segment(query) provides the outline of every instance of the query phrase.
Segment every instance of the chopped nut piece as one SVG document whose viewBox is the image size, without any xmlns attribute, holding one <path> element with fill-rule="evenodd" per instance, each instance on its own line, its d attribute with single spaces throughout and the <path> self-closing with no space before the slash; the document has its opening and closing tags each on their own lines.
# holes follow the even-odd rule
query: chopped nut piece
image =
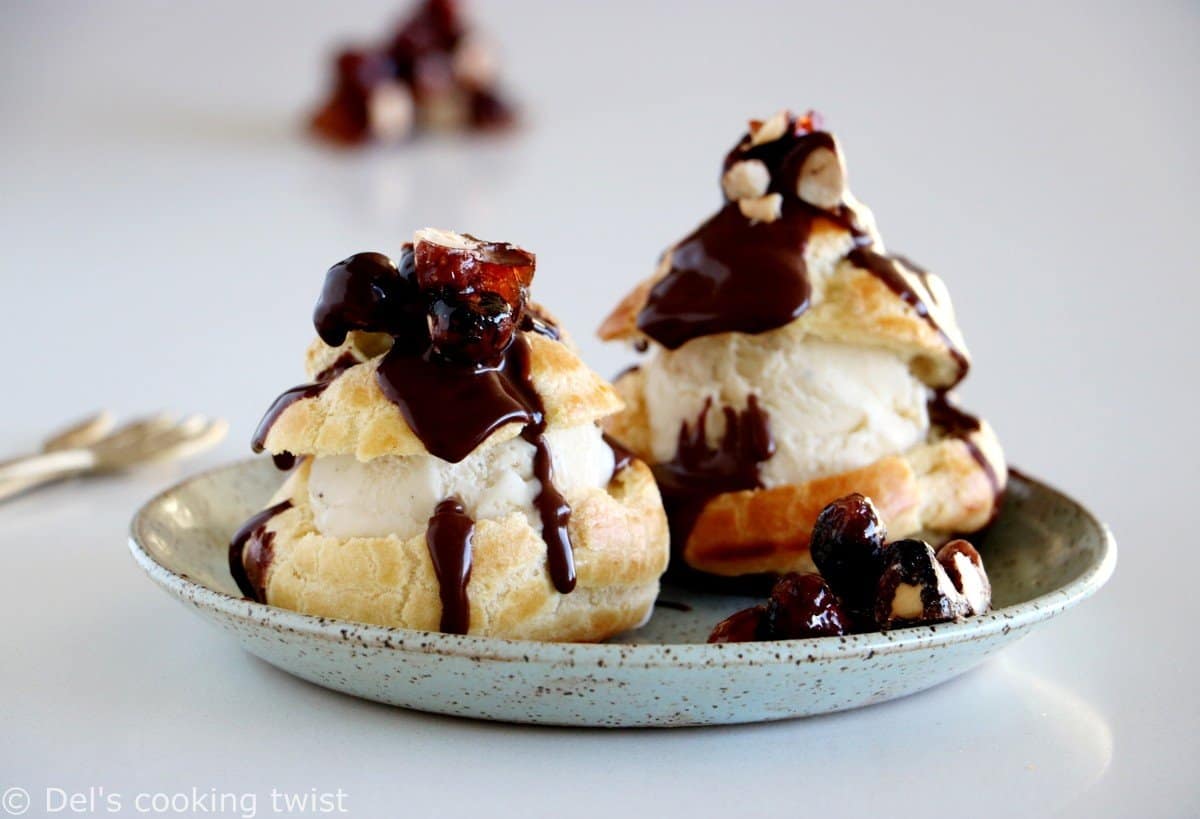
<svg viewBox="0 0 1200 819">
<path fill-rule="evenodd" d="M 991 586 L 978 551 L 967 540 L 957 539 L 948 542 L 939 549 L 936 556 L 955 588 L 962 596 L 968 608 L 968 614 L 984 614 L 991 606 Z"/>
<path fill-rule="evenodd" d="M 765 194 L 770 183 L 770 174 L 765 164 L 760 160 L 755 159 L 736 162 L 723 174 L 722 185 L 725 195 L 731 200 L 760 197 Z"/>
<path fill-rule="evenodd" d="M 780 217 L 782 210 L 782 194 L 776 193 L 753 199 L 737 199 L 739 209 L 744 217 L 756 222 L 773 222 Z"/>
<path fill-rule="evenodd" d="M 787 131 L 789 119 L 789 112 L 785 109 L 778 112 L 764 122 L 751 121 L 750 126 L 751 146 L 756 146 L 780 139 Z"/>
<path fill-rule="evenodd" d="M 948 621 L 964 616 L 968 613 L 967 603 L 956 589 L 929 545 L 920 540 L 901 540 L 890 545 L 887 555 L 887 564 L 880 578 L 875 613 L 876 624 L 883 630 L 899 627 Z"/>
<path fill-rule="evenodd" d="M 823 147 L 815 149 L 805 160 L 800 170 L 797 182 L 797 194 L 805 202 L 824 209 L 833 209 L 842 203 L 845 194 L 846 184 L 845 170 L 840 154 L 832 149 Z"/>
</svg>

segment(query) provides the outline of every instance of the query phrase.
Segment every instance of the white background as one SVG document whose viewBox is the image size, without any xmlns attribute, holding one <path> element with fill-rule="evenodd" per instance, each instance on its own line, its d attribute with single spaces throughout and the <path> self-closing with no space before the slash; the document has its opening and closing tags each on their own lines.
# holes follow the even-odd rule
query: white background
<svg viewBox="0 0 1200 819">
<path fill-rule="evenodd" d="M 105 787 L 107 792 L 343 788 L 354 816 L 513 815 L 943 815 L 1185 816 L 1200 813 L 1197 626 L 1197 260 L 1199 13 L 1196 4 L 718 2 L 481 2 L 476 13 L 503 45 L 509 84 L 526 107 L 527 128 L 505 140 L 427 142 L 396 151 L 339 155 L 305 141 L 299 124 L 326 81 L 326 50 L 342 37 L 375 36 L 396 9 L 396 3 L 160 2 L 5 4 L 0 32 L 0 324 L 3 451 L 28 448 L 55 425 L 102 405 L 127 414 L 168 407 L 229 417 L 233 435 L 216 453 L 180 466 L 58 488 L 0 507 L 0 787 Z M 563 318 L 598 371 L 610 374 L 629 359 L 625 350 L 601 346 L 591 332 L 614 301 L 651 269 L 658 252 L 718 206 L 718 164 L 750 118 L 784 106 L 820 108 L 843 141 L 855 192 L 874 209 L 888 244 L 944 275 L 977 362 L 963 396 L 995 424 L 1012 462 L 1076 495 L 1111 524 L 1123 549 L 1115 579 L 1100 595 L 964 678 L 905 701 L 802 722 L 708 730 L 597 732 L 521 728 L 426 716 L 355 701 L 299 682 L 248 656 L 141 578 L 124 550 L 126 522 L 143 499 L 192 470 L 244 455 L 254 422 L 277 392 L 298 381 L 312 304 L 326 266 L 357 250 L 394 251 L 413 229 L 429 223 L 520 243 L 538 253 L 537 295 Z"/>
</svg>

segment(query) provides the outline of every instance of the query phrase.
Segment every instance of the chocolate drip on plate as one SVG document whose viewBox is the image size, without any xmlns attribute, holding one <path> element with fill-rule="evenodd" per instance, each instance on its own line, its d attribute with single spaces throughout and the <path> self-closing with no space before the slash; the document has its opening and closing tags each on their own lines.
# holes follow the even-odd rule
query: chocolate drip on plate
<svg viewBox="0 0 1200 819">
<path fill-rule="evenodd" d="M 428 523 L 426 541 L 439 586 L 442 609 L 440 629 L 444 633 L 467 634 L 470 627 L 470 609 L 467 589 L 472 567 L 472 548 L 474 521 L 466 514 L 462 505 L 457 499 L 451 498 L 440 502 Z"/>
<path fill-rule="evenodd" d="M 691 612 L 693 607 L 688 604 L 675 601 L 660 599 L 656 599 L 654 605 L 658 608 L 662 608 L 682 612 Z"/>
<path fill-rule="evenodd" d="M 267 508 L 254 515 L 234 534 L 229 546 L 229 565 L 231 574 L 239 589 L 247 598 L 262 603 L 266 602 L 265 590 L 267 574 L 273 555 L 274 533 L 265 529 L 270 520 L 290 508 L 293 502 L 289 499 Z"/>
</svg>

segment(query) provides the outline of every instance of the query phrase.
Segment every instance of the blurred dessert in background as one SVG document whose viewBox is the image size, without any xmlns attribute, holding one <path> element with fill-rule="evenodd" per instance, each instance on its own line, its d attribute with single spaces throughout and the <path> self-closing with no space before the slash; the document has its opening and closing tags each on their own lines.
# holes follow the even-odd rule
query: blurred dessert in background
<svg viewBox="0 0 1200 819">
<path fill-rule="evenodd" d="M 266 413 L 255 436 L 254 449 L 271 451 L 279 467 L 294 470 L 275 498 L 232 539 L 229 568 L 243 593 L 251 599 L 315 615 L 400 627 L 521 639 L 577 641 L 599 640 L 639 625 L 650 616 L 669 553 L 666 517 L 650 469 L 607 440 L 597 422 L 622 406 L 611 386 L 584 365 L 553 322 L 527 298 L 535 264 L 533 255 L 511 245 L 426 228 L 395 260 L 378 253 L 358 253 L 330 269 L 313 318 L 319 338 L 308 348 L 308 382 L 283 393 Z"/>
<path fill-rule="evenodd" d="M 765 581 L 782 573 L 813 570 L 808 543 L 811 523 L 824 505 L 852 491 L 871 497 L 890 531 L 899 538 L 920 534 L 935 543 L 985 526 L 997 511 L 1008 474 L 1000 446 L 989 425 L 957 407 L 949 391 L 968 373 L 969 357 L 945 287 L 938 277 L 884 248 L 870 212 L 849 193 L 841 148 L 816 115 L 782 111 L 764 121 L 755 121 L 724 161 L 721 180 L 726 202 L 715 215 L 664 253 L 655 274 L 623 300 L 600 328 L 601 338 L 627 340 L 649 355 L 615 382 L 627 408 L 605 422 L 610 434 L 653 466 L 671 519 L 675 569 L 694 569 L 693 580 L 740 577 Z"/>
<path fill-rule="evenodd" d="M 345 146 L 399 142 L 422 130 L 482 130 L 506 127 L 514 121 L 514 112 L 497 89 L 497 60 L 492 46 L 479 34 L 464 23 L 457 0 L 425 0 L 383 45 L 342 50 L 336 58 L 331 93 L 310 121 L 314 132 L 329 142 Z"/>
</svg>

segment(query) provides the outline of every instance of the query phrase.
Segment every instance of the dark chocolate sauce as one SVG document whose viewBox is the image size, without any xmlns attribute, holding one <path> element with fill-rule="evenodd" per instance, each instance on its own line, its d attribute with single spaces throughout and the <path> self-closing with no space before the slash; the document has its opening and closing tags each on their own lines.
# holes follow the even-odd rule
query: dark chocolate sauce
<svg viewBox="0 0 1200 819">
<path fill-rule="evenodd" d="M 572 548 L 568 528 L 571 508 L 554 483 L 552 456 L 545 438 L 545 415 L 541 400 L 532 382 L 529 345 L 524 338 L 518 337 L 511 347 L 516 349 L 518 366 L 516 373 L 519 377 L 515 382 L 519 387 L 530 407 L 535 410 L 534 419 L 522 430 L 522 437 L 535 447 L 534 472 L 540 484 L 540 492 L 533 500 L 542 524 L 542 535 L 547 547 L 548 570 L 556 590 L 563 594 L 570 593 L 576 586 L 576 575 Z"/>
<path fill-rule="evenodd" d="M 983 452 L 970 436 L 982 428 L 980 419 L 957 406 L 949 396 L 946 390 L 940 390 L 935 392 L 928 404 L 928 412 L 931 425 L 941 430 L 946 437 L 957 438 L 963 441 L 972 457 L 979 464 L 991 485 L 996 501 L 993 508 L 993 517 L 998 513 L 1003 494 L 1003 487 L 994 467 Z"/>
<path fill-rule="evenodd" d="M 692 611 L 692 606 L 682 602 L 660 599 L 655 600 L 654 607 L 673 610 L 686 613 Z"/>
<path fill-rule="evenodd" d="M 239 589 L 247 598 L 259 602 L 266 602 L 265 592 L 267 572 L 273 556 L 274 533 L 265 529 L 269 521 L 292 506 L 291 500 L 285 500 L 255 514 L 234 534 L 229 547 L 229 563 L 230 571 Z"/>
<path fill-rule="evenodd" d="M 263 452 L 266 439 L 274 423 L 290 406 L 298 401 L 318 397 L 342 372 L 360 362 L 351 355 L 345 352 L 335 362 L 320 373 L 316 381 L 291 388 L 278 396 L 261 419 L 252 438 L 252 448 L 254 452 Z M 282 469 L 290 469 L 290 466 L 281 466 L 277 455 L 275 465 Z M 291 453 L 281 453 L 283 457 Z"/>
<path fill-rule="evenodd" d="M 754 222 L 742 214 L 736 202 L 729 202 L 709 220 L 675 246 L 669 272 L 653 288 L 638 318 L 638 329 L 668 349 L 676 349 L 690 339 L 725 332 L 762 333 L 788 324 L 808 309 L 811 290 L 804 253 L 816 222 L 825 221 L 850 231 L 861 244 L 870 241 L 851 208 L 843 204 L 832 210 L 823 210 L 800 200 L 795 191 L 800 170 L 810 153 L 820 148 L 837 149 L 830 133 L 804 131 L 804 124 L 792 117 L 788 132 L 778 140 L 751 147 L 749 135 L 725 158 L 725 169 L 742 160 L 762 160 L 770 173 L 769 192 L 782 194 L 781 217 L 772 222 Z"/>
<path fill-rule="evenodd" d="M 720 493 L 761 488 L 760 465 L 771 457 L 775 450 L 767 413 L 760 407 L 756 396 L 750 395 L 745 409 L 739 412 L 731 407 L 724 407 L 725 429 L 719 444 L 714 450 L 707 441 L 707 417 L 712 407 L 712 398 L 707 400 L 694 425 L 685 422 L 681 427 L 676 455 L 671 461 L 656 465 L 654 469 L 670 524 L 672 547 L 676 554 L 681 554 L 697 518 L 710 499 Z M 683 566 L 684 562 L 680 559 L 671 561 Z"/>
<path fill-rule="evenodd" d="M 668 349 L 676 349 L 693 338 L 726 332 L 761 333 L 786 325 L 809 309 L 811 288 L 803 255 L 815 225 L 822 220 L 849 231 L 857 242 L 849 260 L 880 278 L 892 291 L 921 315 L 943 338 L 960 367 L 957 381 L 966 375 L 968 359 L 939 325 L 928 307 L 935 297 L 927 286 L 919 293 L 896 267 L 897 258 L 870 250 L 871 238 L 861 226 L 854 210 L 844 203 L 827 211 L 800 200 L 796 192 L 797 181 L 805 161 L 817 149 L 838 150 L 832 135 L 819 129 L 819 117 L 811 112 L 803 118 L 790 117 L 787 130 L 782 138 L 754 146 L 748 133 L 726 157 L 723 171 L 742 161 L 759 160 L 767 167 L 770 177 L 768 192 L 782 194 L 781 218 L 769 223 L 751 221 L 740 212 L 737 202 L 727 202 L 720 211 L 674 247 L 671 270 L 653 288 L 638 318 L 638 329 Z M 929 274 L 906 259 L 898 258 L 924 284 Z"/>
<path fill-rule="evenodd" d="M 426 542 L 439 585 L 442 608 L 440 630 L 446 633 L 467 634 L 470 626 L 470 612 L 467 588 L 471 574 L 474 521 L 466 514 L 462 505 L 457 499 L 452 498 L 440 502 L 428 523 Z"/>
<path fill-rule="evenodd" d="M 430 454 L 449 462 L 460 462 L 503 425 L 520 423 L 522 437 L 534 447 L 533 471 L 542 486 L 534 502 L 542 524 L 549 573 L 556 589 L 565 594 L 575 589 L 576 577 L 568 526 L 571 509 L 554 484 L 552 457 L 545 438 L 545 406 L 532 382 L 529 332 L 557 340 L 557 328 L 525 302 L 525 290 L 533 271 L 533 255 L 501 243 L 484 243 L 477 242 L 468 250 L 423 244 L 418 249 L 406 245 L 399 265 L 380 254 L 359 254 L 330 268 L 313 321 L 324 343 L 336 346 L 353 330 L 390 334 L 394 342 L 379 362 L 375 377 L 383 395 L 395 405 Z M 255 435 L 255 445 L 260 448 L 273 422 L 295 401 L 320 394 L 328 382 L 318 382 L 290 389 L 273 404 Z M 496 314 L 481 312 L 496 306 L 504 307 L 502 322 L 492 322 Z"/>
<path fill-rule="evenodd" d="M 809 307 L 810 288 L 803 254 L 815 222 L 823 219 L 852 226 L 848 220 L 810 206 L 794 197 L 783 201 L 781 217 L 773 222 L 752 222 L 741 213 L 736 203 L 730 203 L 675 247 L 670 272 L 654 286 L 638 319 L 638 329 L 665 347 L 675 349 L 693 338 L 726 332 L 761 333 L 789 324 Z"/>
<path fill-rule="evenodd" d="M 904 257 L 880 253 L 869 247 L 859 247 L 850 252 L 848 258 L 851 263 L 870 272 L 913 309 L 940 335 L 958 366 L 958 375 L 949 388 L 960 382 L 968 372 L 969 362 L 965 354 L 941 326 L 929 308 L 930 303 L 936 304 L 936 297 L 927 284 L 929 273 Z M 922 284 L 920 293 L 898 267 L 903 264 Z"/>
<path fill-rule="evenodd" d="M 385 356 L 378 366 L 377 381 L 384 395 L 399 408 L 409 426 L 431 454 L 450 462 L 459 462 L 498 429 L 509 423 L 533 424 L 541 419 L 540 401 L 533 403 L 518 384 L 526 377 L 528 341 L 518 334 L 495 366 L 450 366 L 427 351 L 420 355 L 397 354 L 395 348 Z"/>
<path fill-rule="evenodd" d="M 612 451 L 614 458 L 612 477 L 614 477 L 623 470 L 628 467 L 635 457 L 633 453 L 614 438 L 605 432 L 602 437 Z"/>
</svg>

